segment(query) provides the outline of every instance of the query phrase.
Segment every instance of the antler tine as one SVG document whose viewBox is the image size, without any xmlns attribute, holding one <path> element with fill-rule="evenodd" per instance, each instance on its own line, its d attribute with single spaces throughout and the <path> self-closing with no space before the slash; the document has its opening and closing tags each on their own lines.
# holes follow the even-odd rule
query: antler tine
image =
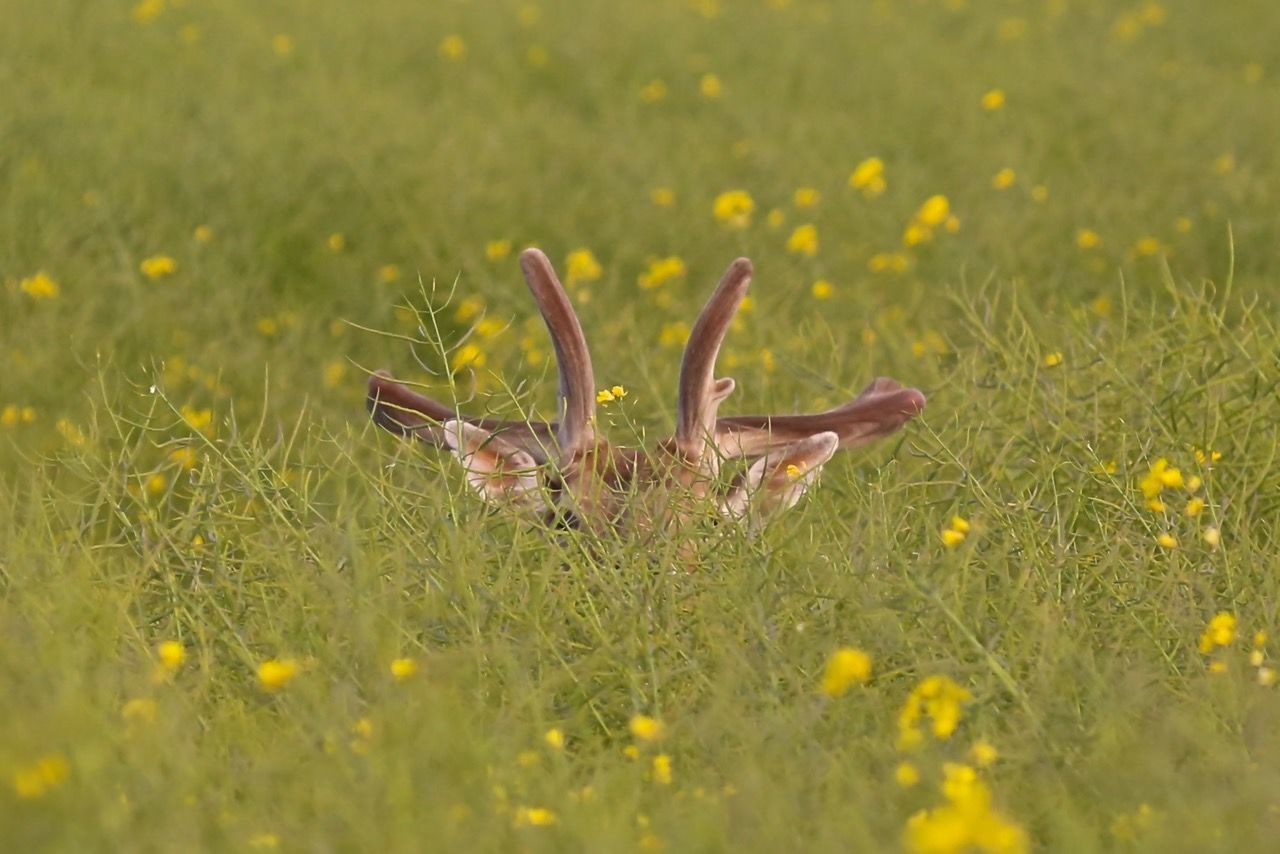
<svg viewBox="0 0 1280 854">
<path fill-rule="evenodd" d="M 521 253 L 520 263 L 528 285 L 538 305 L 555 349 L 559 378 L 558 407 L 560 420 L 558 434 L 561 460 L 565 462 L 594 442 L 594 377 L 588 346 L 580 323 L 564 289 L 545 254 L 535 248 L 530 248 Z"/>
<path fill-rule="evenodd" d="M 702 460 L 705 449 L 715 432 L 716 412 L 719 404 L 734 388 L 733 380 L 727 378 L 718 382 L 713 379 L 715 363 L 727 329 L 746 294 L 754 270 L 749 259 L 739 258 L 731 264 L 695 322 L 685 349 L 680 372 L 676 436 L 677 447 L 687 461 L 696 464 Z"/>
</svg>

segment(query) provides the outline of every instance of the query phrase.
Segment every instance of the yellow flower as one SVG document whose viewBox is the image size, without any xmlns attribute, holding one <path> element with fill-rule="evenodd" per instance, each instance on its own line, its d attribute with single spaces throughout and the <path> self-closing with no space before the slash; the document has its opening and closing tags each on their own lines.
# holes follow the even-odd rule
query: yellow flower
<svg viewBox="0 0 1280 854">
<path fill-rule="evenodd" d="M 789 479 L 796 480 L 803 476 L 804 468 L 800 465 L 790 463 L 786 466 L 785 473 Z"/>
<path fill-rule="evenodd" d="M 650 258 L 647 271 L 638 277 L 638 284 L 642 289 L 651 290 L 659 287 L 666 282 L 683 276 L 688 272 L 685 262 L 677 256 L 670 256 L 665 258 Z"/>
<path fill-rule="evenodd" d="M 828 299 L 833 295 L 834 289 L 831 283 L 824 279 L 820 279 L 812 284 L 812 294 L 815 299 L 823 300 Z"/>
<path fill-rule="evenodd" d="M 816 227 L 811 224 L 797 226 L 787 241 L 786 248 L 788 252 L 803 255 L 807 257 L 814 257 L 817 253 L 819 246 L 818 236 Z"/>
<path fill-rule="evenodd" d="M 526 826 L 542 827 L 556 824 L 558 820 L 554 812 L 546 808 L 536 807 L 519 807 L 515 812 L 513 821 L 515 826 L 519 827 Z"/>
<path fill-rule="evenodd" d="M 644 715 L 634 715 L 629 722 L 628 727 L 632 736 L 642 741 L 651 742 L 659 740 L 663 737 L 665 728 L 661 721 L 650 716 Z"/>
<path fill-rule="evenodd" d="M 1271 687 L 1277 684 L 1277 671 L 1269 667 L 1259 667 L 1256 673 L 1256 681 L 1259 686 L 1264 687 Z"/>
<path fill-rule="evenodd" d="M 325 364 L 323 370 L 323 383 L 326 388 L 332 389 L 336 388 L 342 384 L 345 378 L 347 371 L 347 365 L 342 359 L 334 359 Z"/>
<path fill-rule="evenodd" d="M 1046 354 L 1043 358 L 1043 364 L 1046 368 L 1050 368 L 1058 366 L 1063 363 L 1063 354 L 1058 351 L 1057 351 Z"/>
<path fill-rule="evenodd" d="M 1200 638 L 1198 646 L 1200 653 L 1209 654 L 1216 648 L 1228 646 L 1235 641 L 1237 633 L 1237 621 L 1234 615 L 1224 611 L 1217 614 L 1209 620 Z"/>
<path fill-rule="evenodd" d="M 801 209 L 805 209 L 814 207 L 821 201 L 821 195 L 817 189 L 812 187 L 802 187 L 795 190 L 793 197 L 793 202 L 796 208 Z"/>
<path fill-rule="evenodd" d="M 331 252 L 338 253 L 343 251 L 346 247 L 346 237 L 341 233 L 332 233 L 326 239 L 326 246 Z"/>
<path fill-rule="evenodd" d="M 299 671 L 299 664 L 295 659 L 287 658 L 285 659 L 269 659 L 258 665 L 257 672 L 258 687 L 265 692 L 275 692 L 280 690 L 296 677 Z"/>
<path fill-rule="evenodd" d="M 452 370 L 456 372 L 469 368 L 476 369 L 483 367 L 487 360 L 486 356 L 479 346 L 473 343 L 467 343 L 458 349 L 454 354 L 450 362 Z"/>
<path fill-rule="evenodd" d="M 1201 514 L 1205 506 L 1204 500 L 1199 498 L 1192 498 L 1187 501 L 1185 508 L 1185 514 L 1189 517 L 1195 517 Z"/>
<path fill-rule="evenodd" d="M 935 227 L 947 220 L 950 214 L 949 201 L 945 195 L 937 194 L 925 200 L 917 211 L 914 218 L 920 224 L 930 228 Z"/>
<path fill-rule="evenodd" d="M 20 768 L 13 773 L 12 783 L 14 790 L 19 798 L 30 799 L 41 797 L 62 784 L 70 774 L 70 766 L 64 755 L 55 752 L 42 757 L 32 765 Z"/>
<path fill-rule="evenodd" d="M 294 52 L 295 46 L 294 38 L 286 34 L 277 34 L 272 39 L 272 49 L 276 56 L 282 58 L 286 58 Z"/>
<path fill-rule="evenodd" d="M 565 737 L 562 731 L 557 728 L 551 728 L 545 733 L 544 738 L 545 743 L 554 750 L 563 750 L 565 745 Z"/>
<path fill-rule="evenodd" d="M 661 102 L 667 97 L 668 91 L 666 83 L 660 79 L 656 79 L 651 81 L 641 88 L 639 92 L 640 100 L 645 103 L 652 104 Z"/>
<path fill-rule="evenodd" d="M 941 536 L 942 542 L 946 547 L 953 548 L 961 543 L 965 540 L 966 535 L 962 532 L 951 528 L 947 528 L 942 531 Z"/>
<path fill-rule="evenodd" d="M 467 46 L 462 37 L 456 34 L 452 34 L 445 37 L 441 42 L 438 48 L 438 53 L 441 58 L 450 61 L 460 61 L 464 59 L 467 53 Z"/>
<path fill-rule="evenodd" d="M 1077 246 L 1083 250 L 1088 250 L 1096 247 L 1100 244 L 1101 239 L 1097 232 L 1088 228 L 1082 228 L 1077 231 L 1076 240 Z"/>
<path fill-rule="evenodd" d="M 833 652 L 827 662 L 821 685 L 821 691 L 829 697 L 836 698 L 843 696 L 854 684 L 863 684 L 870 678 L 872 667 L 871 657 L 861 650 L 850 647 L 842 647 Z"/>
<path fill-rule="evenodd" d="M 1229 153 L 1224 153 L 1215 160 L 1212 167 L 1213 171 L 1219 175 L 1226 175 L 1234 171 L 1236 167 L 1236 160 L 1233 154 Z"/>
<path fill-rule="evenodd" d="M 497 239 L 486 242 L 485 252 L 486 258 L 491 262 L 498 262 L 504 260 L 509 254 L 512 248 L 512 241 L 508 239 Z"/>
<path fill-rule="evenodd" d="M 156 255 L 144 259 L 140 265 L 140 271 L 148 278 L 154 280 L 174 273 L 177 269 L 176 261 L 172 257 L 163 255 Z"/>
<path fill-rule="evenodd" d="M 401 278 L 401 271 L 398 265 L 394 264 L 385 264 L 378 269 L 378 277 L 380 282 L 387 284 L 393 283 Z"/>
<path fill-rule="evenodd" d="M 34 300 L 56 299 L 59 295 L 60 289 L 59 284 L 43 271 L 39 271 L 34 275 L 20 280 L 19 285 L 20 290 Z"/>
<path fill-rule="evenodd" d="M 567 274 L 567 283 L 570 285 L 598 280 L 603 275 L 603 270 L 600 264 L 591 251 L 585 248 L 580 248 L 569 253 L 566 264 Z"/>
<path fill-rule="evenodd" d="M 713 73 L 705 73 L 701 78 L 699 82 L 699 89 L 701 96 L 709 100 L 714 100 L 720 98 L 722 93 L 722 83 L 719 77 Z"/>
<path fill-rule="evenodd" d="M 169 640 L 160 643 L 157 647 L 157 655 L 164 670 L 171 673 L 179 669 L 186 659 L 186 651 L 184 645 L 178 640 Z"/>
<path fill-rule="evenodd" d="M 207 243 L 211 241 L 214 235 L 211 227 L 203 224 L 196 227 L 193 232 L 193 238 L 200 243 Z"/>
<path fill-rule="evenodd" d="M 673 779 L 670 755 L 663 753 L 654 756 L 652 763 L 652 775 L 654 782 L 663 785 L 670 785 Z"/>
<path fill-rule="evenodd" d="M 983 109 L 989 111 L 996 111 L 1001 109 L 1005 104 L 1006 99 L 1004 91 L 998 88 L 990 90 L 983 94 L 980 102 Z"/>
<path fill-rule="evenodd" d="M 549 62 L 550 57 L 548 51 L 543 47 L 539 45 L 534 45 L 529 47 L 526 53 L 526 60 L 532 68 L 544 68 Z"/>
<path fill-rule="evenodd" d="M 746 190 L 731 190 L 720 194 L 716 198 L 713 205 L 713 212 L 716 219 L 732 228 L 744 228 L 750 224 L 751 217 L 755 209 L 755 202 Z"/>
<path fill-rule="evenodd" d="M 970 523 L 964 518 L 958 515 L 953 515 L 950 522 L 950 527 L 955 530 L 963 534 L 967 534 L 970 530 Z"/>
<path fill-rule="evenodd" d="M 1152 256 L 1158 254 L 1162 251 L 1162 245 L 1158 238 L 1148 236 L 1140 239 L 1134 244 L 1134 251 L 1141 256 Z"/>
<path fill-rule="evenodd" d="M 1016 174 L 1013 169 L 1007 167 L 1002 169 L 993 176 L 991 183 L 993 188 L 999 190 L 1006 189 L 1014 184 L 1016 180 Z"/>
<path fill-rule="evenodd" d="M 849 188 L 861 191 L 865 197 L 871 198 L 882 194 L 886 187 L 884 172 L 885 165 L 882 159 L 878 157 L 870 157 L 858 164 L 850 175 L 848 182 Z"/>
<path fill-rule="evenodd" d="M 920 773 L 917 767 L 912 763 L 908 761 L 903 761 L 898 764 L 895 769 L 895 780 L 898 785 L 903 788 L 909 788 L 917 784 L 920 780 Z"/>
<path fill-rule="evenodd" d="M 652 204 L 658 207 L 670 207 L 674 205 L 676 200 L 675 192 L 671 188 L 665 187 L 658 187 L 650 190 L 650 199 Z"/>
<path fill-rule="evenodd" d="M 1192 220 L 1188 217 L 1184 216 L 1178 218 L 1174 223 L 1174 228 L 1176 232 L 1184 234 L 1188 233 L 1192 230 L 1193 224 Z"/>
<path fill-rule="evenodd" d="M 1206 544 L 1212 548 L 1216 548 L 1220 544 L 1221 538 L 1220 530 L 1216 527 L 1209 527 L 1204 530 L 1202 536 Z"/>
<path fill-rule="evenodd" d="M 1049 190 L 1047 186 L 1042 184 L 1037 184 L 1030 189 L 1030 197 L 1037 203 L 1043 203 L 1049 199 Z"/>
<path fill-rule="evenodd" d="M 279 848 L 280 844 L 280 839 L 277 834 L 269 832 L 256 833 L 249 837 L 248 842 L 249 847 L 255 849 L 262 849 L 273 850 Z"/>
<path fill-rule="evenodd" d="M 962 712 L 961 705 L 969 700 L 971 696 L 968 691 L 946 676 L 930 676 L 921 681 L 912 691 L 898 714 L 898 749 L 911 749 L 924 740 L 920 725 L 925 716 L 931 721 L 930 730 L 936 739 L 947 739 L 952 735 L 959 722 Z"/>
<path fill-rule="evenodd" d="M 1166 532 L 1158 535 L 1156 539 L 1158 544 L 1163 548 L 1171 550 L 1177 548 L 1178 544 L 1177 539 L 1171 534 Z"/>
<path fill-rule="evenodd" d="M 603 389 L 598 391 L 596 397 L 596 402 L 602 404 L 614 401 L 615 397 L 610 389 Z"/>
<path fill-rule="evenodd" d="M 389 667 L 390 673 L 396 681 L 401 682 L 405 681 L 416 675 L 419 669 L 419 665 L 415 659 L 407 657 L 401 657 L 391 660 Z"/>
<path fill-rule="evenodd" d="M 639 748 L 633 744 L 631 745 L 627 745 L 623 750 L 623 755 L 627 758 L 633 760 L 637 759 L 640 754 Z"/>
<path fill-rule="evenodd" d="M 164 12 L 167 4 L 165 0 L 140 0 L 133 8 L 131 12 L 131 16 L 136 23 L 143 24 L 148 24 Z"/>
<path fill-rule="evenodd" d="M 151 698 L 135 698 L 126 702 L 121 708 L 121 717 L 127 723 L 137 722 L 142 723 L 153 723 L 157 714 L 157 703 Z"/>
<path fill-rule="evenodd" d="M 974 743 L 969 752 L 969 755 L 974 764 L 982 768 L 990 766 L 997 760 L 999 755 L 997 750 L 990 742 L 985 739 L 981 739 Z"/>
<path fill-rule="evenodd" d="M 907 269 L 910 260 L 906 254 L 894 252 L 896 253 L 877 253 L 870 258 L 867 265 L 869 270 L 876 273 L 885 272 L 901 273 Z"/>
<path fill-rule="evenodd" d="M 688 324 L 681 321 L 664 324 L 660 332 L 659 341 L 660 345 L 668 347 L 682 347 L 687 341 L 691 332 Z"/>
</svg>

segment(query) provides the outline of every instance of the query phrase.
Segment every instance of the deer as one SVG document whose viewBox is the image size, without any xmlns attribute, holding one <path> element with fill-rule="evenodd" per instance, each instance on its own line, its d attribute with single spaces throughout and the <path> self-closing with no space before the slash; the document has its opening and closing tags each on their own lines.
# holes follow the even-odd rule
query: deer
<svg viewBox="0 0 1280 854">
<path fill-rule="evenodd" d="M 684 347 L 678 380 L 675 433 L 649 450 L 611 445 L 597 422 L 595 377 L 586 337 L 568 296 L 547 256 L 536 247 L 523 250 L 518 262 L 552 341 L 558 374 L 556 421 L 471 418 L 417 391 L 382 369 L 369 375 L 366 404 L 374 423 L 395 435 L 450 452 L 461 462 L 468 486 L 490 505 L 539 515 L 550 525 L 599 533 L 626 531 L 672 531 L 703 517 L 748 520 L 753 527 L 796 505 L 815 482 L 822 468 L 838 451 L 863 446 L 896 432 L 925 408 L 926 395 L 885 376 L 875 379 L 852 400 L 831 410 L 810 414 L 719 415 L 719 408 L 737 387 L 733 378 L 715 378 L 715 365 L 722 343 L 753 278 L 753 264 L 745 257 L 732 262 L 698 316 Z M 727 462 L 737 466 L 730 478 L 721 477 Z"/>
</svg>

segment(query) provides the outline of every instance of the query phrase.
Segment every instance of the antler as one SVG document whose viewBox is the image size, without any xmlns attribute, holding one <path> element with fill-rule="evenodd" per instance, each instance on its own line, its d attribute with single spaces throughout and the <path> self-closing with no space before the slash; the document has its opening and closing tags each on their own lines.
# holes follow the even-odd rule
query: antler
<svg viewBox="0 0 1280 854">
<path fill-rule="evenodd" d="M 714 442 L 717 410 L 720 404 L 736 387 L 731 377 L 716 381 L 714 377 L 715 362 L 727 330 L 745 296 L 751 281 L 753 270 L 751 261 L 740 257 L 731 264 L 697 318 L 685 349 L 680 372 L 675 440 L 677 448 L 685 461 L 701 468 L 715 470 L 719 458 L 708 459 L 706 452 Z"/>
<path fill-rule="evenodd" d="M 594 443 L 595 437 L 594 421 L 595 385 L 590 355 L 583 330 L 563 288 L 545 254 L 535 248 L 528 248 L 520 255 L 520 263 L 530 290 L 536 300 L 555 349 L 559 376 L 558 413 L 560 420 L 557 431 L 561 462 L 566 463 Z"/>
<path fill-rule="evenodd" d="M 821 468 L 839 449 L 859 446 L 892 433 L 925 408 L 925 395 L 886 377 L 873 381 L 853 401 L 825 412 L 806 415 L 754 415 L 717 418 L 718 407 L 736 386 L 732 378 L 714 379 L 715 363 L 725 335 L 748 290 L 754 269 L 745 257 L 732 262 L 698 317 L 682 356 L 675 437 L 661 444 L 658 455 L 677 462 L 674 468 L 638 451 L 611 447 L 597 433 L 595 418 L 595 382 L 586 337 L 565 291 L 545 254 L 531 247 L 520 256 L 522 270 L 552 339 L 557 359 L 559 381 L 557 422 L 528 422 L 466 417 L 379 372 L 370 377 L 368 403 L 375 422 L 389 431 L 453 450 L 465 467 L 469 484 L 488 501 L 555 511 L 561 520 L 596 528 L 618 524 L 630 514 L 624 504 L 629 487 L 651 488 L 661 506 L 652 516 L 632 515 L 632 525 L 687 520 L 690 508 L 672 498 L 664 484 L 691 487 L 690 497 L 698 500 L 712 493 L 722 456 L 743 457 L 751 464 L 720 493 L 719 508 L 726 516 L 747 517 L 756 525 L 773 511 L 792 506 L 815 480 Z M 536 469 L 554 457 L 559 464 L 538 489 Z"/>
</svg>

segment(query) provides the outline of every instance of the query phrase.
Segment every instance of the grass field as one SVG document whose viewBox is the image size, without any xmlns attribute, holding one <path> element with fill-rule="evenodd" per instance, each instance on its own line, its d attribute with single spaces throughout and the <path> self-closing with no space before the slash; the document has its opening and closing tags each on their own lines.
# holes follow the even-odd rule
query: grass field
<svg viewBox="0 0 1280 854">
<path fill-rule="evenodd" d="M 345 850 L 1266 851 L 1280 835 L 1280 696 L 1274 683 L 1280 614 L 1280 339 L 1275 302 L 1280 214 L 1280 8 L 1271 2 L 1052 0 L 667 0 L 630 4 L 578 2 L 0 1 L 0 557 L 0 837 L 8 851 Z M 929 393 L 929 409 L 892 440 L 832 462 L 815 492 L 756 538 L 726 526 L 690 567 L 678 537 L 655 548 L 547 531 L 485 510 L 448 457 L 404 446 L 367 423 L 364 374 L 386 366 L 473 412 L 553 409 L 555 364 L 514 258 L 524 245 L 542 246 L 568 278 L 604 383 L 629 393 L 604 409 L 617 440 L 653 441 L 673 424 L 676 371 L 687 326 L 729 260 L 754 259 L 753 303 L 730 335 L 719 369 L 739 382 L 724 412 L 811 411 L 848 399 L 873 376 L 889 375 Z"/>
</svg>

